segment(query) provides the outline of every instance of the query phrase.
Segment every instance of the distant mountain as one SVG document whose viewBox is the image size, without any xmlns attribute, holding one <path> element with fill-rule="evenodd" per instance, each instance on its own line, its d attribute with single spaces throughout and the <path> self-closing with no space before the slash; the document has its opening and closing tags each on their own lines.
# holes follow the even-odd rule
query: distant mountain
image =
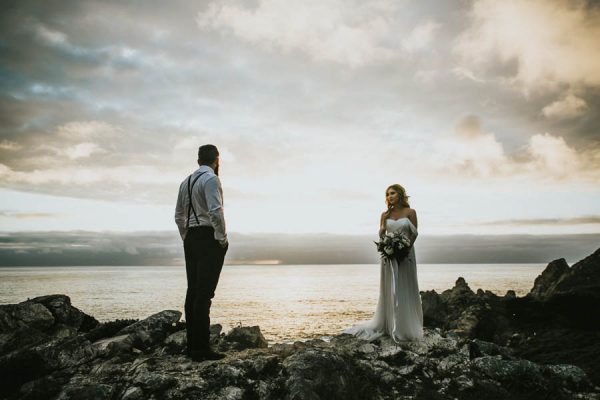
<svg viewBox="0 0 600 400">
<path fill-rule="evenodd" d="M 0 233 L 0 266 L 133 265 L 184 265 L 183 252 L 181 240 L 176 232 L 138 232 L 128 233 L 74 231 L 70 232 L 28 232 Z M 563 257 L 570 261 L 576 261 L 597 248 L 600 241 L 600 234 L 579 234 L 575 235 L 486 235 L 420 236 L 416 242 L 417 259 L 418 263 L 546 263 L 555 258 Z M 373 243 L 375 236 L 361 235 L 307 234 L 302 235 L 280 234 L 264 234 L 248 235 L 231 233 L 230 238 L 231 245 L 225 263 L 232 264 L 360 264 L 377 263 L 379 258 Z"/>
</svg>

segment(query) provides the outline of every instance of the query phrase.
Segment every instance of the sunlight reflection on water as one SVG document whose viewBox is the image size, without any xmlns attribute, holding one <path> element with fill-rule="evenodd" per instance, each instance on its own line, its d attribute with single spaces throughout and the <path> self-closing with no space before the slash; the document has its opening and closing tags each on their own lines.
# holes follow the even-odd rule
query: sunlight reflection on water
<svg viewBox="0 0 600 400">
<path fill-rule="evenodd" d="M 221 323 L 226 331 L 239 323 L 245 326 L 259 325 L 267 340 L 278 342 L 336 334 L 345 328 L 371 317 L 377 302 L 379 282 L 379 265 L 300 265 L 246 266 L 224 266 L 212 308 L 212 323 Z M 0 304 L 16 303 L 38 296 L 60 292 L 70 296 L 73 305 L 103 321 L 119 318 L 143 318 L 168 308 L 183 311 L 186 287 L 185 269 L 181 267 L 36 267 L 0 268 Z M 530 290 L 536 277 L 546 266 L 541 264 L 419 264 L 418 271 L 420 290 L 442 291 L 452 287 L 459 276 L 464 277 L 473 291 L 481 288 L 502 295 L 512 288 L 520 297 Z"/>
</svg>

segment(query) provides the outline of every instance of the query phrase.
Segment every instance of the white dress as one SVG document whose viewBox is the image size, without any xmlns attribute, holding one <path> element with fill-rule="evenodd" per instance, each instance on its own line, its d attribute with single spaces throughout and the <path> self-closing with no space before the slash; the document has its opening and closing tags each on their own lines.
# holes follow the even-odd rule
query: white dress
<svg viewBox="0 0 600 400">
<path fill-rule="evenodd" d="M 381 263 L 380 290 L 378 303 L 373 319 L 363 324 L 357 325 L 344 331 L 366 340 L 371 341 L 387 334 L 395 341 L 416 341 L 423 338 L 423 313 L 417 278 L 415 253 L 413 245 L 408 255 L 400 264 L 394 259 L 382 258 Z M 386 228 L 387 232 L 404 231 L 414 243 L 418 234 L 417 229 L 408 218 L 401 218 L 397 220 L 386 219 Z"/>
</svg>

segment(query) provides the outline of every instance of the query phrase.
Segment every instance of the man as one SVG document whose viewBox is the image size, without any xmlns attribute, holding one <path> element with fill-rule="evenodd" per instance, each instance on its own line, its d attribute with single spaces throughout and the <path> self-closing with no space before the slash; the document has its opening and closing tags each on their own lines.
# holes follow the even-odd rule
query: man
<svg viewBox="0 0 600 400">
<path fill-rule="evenodd" d="M 185 304 L 185 312 L 187 340 L 187 354 L 195 361 L 222 359 L 225 355 L 213 351 L 209 346 L 210 310 L 211 302 L 218 282 L 228 245 L 223 208 L 222 187 L 218 176 L 219 166 L 219 153 L 215 145 L 200 146 L 198 153 L 199 168 L 181 183 L 175 213 L 175 220 L 184 243 L 187 281 L 187 290 Z"/>
</svg>

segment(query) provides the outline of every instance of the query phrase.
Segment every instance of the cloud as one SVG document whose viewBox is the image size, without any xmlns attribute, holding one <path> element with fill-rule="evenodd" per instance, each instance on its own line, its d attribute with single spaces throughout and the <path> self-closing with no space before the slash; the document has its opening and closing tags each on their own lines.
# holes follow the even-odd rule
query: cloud
<svg viewBox="0 0 600 400">
<path fill-rule="evenodd" d="M 507 152 L 503 144 L 493 132 L 486 131 L 480 118 L 475 115 L 466 115 L 457 122 L 451 135 L 445 135 L 427 146 L 419 147 L 414 157 L 416 162 L 420 162 L 426 168 L 431 168 L 433 173 L 439 176 L 453 176 L 457 179 L 511 179 L 515 178 L 561 184 L 567 181 L 576 182 L 600 182 L 600 149 L 594 147 L 578 150 L 570 146 L 563 137 L 547 133 L 531 135 L 525 145 L 513 152 Z"/>
<path fill-rule="evenodd" d="M 19 150 L 23 147 L 16 142 L 12 141 L 10 141 L 5 139 L 0 142 L 0 150 L 4 150 L 11 151 Z"/>
<path fill-rule="evenodd" d="M 544 133 L 545 134 L 537 134 L 532 136 L 528 146 L 528 150 L 532 158 L 529 162 L 530 169 L 534 171 L 543 171 L 549 176 L 560 179 L 569 179 L 575 177 L 584 167 L 580 158 L 576 151 L 568 146 L 563 138 Z"/>
<path fill-rule="evenodd" d="M 582 58 L 572 74 L 537 80 L 528 75 L 532 60 L 539 57 L 545 71 L 556 67 L 544 44 L 538 41 L 535 55 L 519 53 L 522 40 L 509 40 L 492 29 L 499 15 L 485 15 L 484 9 L 465 15 L 472 2 L 438 3 L 377 0 L 364 2 L 332 0 L 292 3 L 279 0 L 190 2 L 180 0 L 174 5 L 83 1 L 68 5 L 34 0 L 8 8 L 0 16 L 0 32 L 6 45 L 0 55 L 3 71 L 0 81 L 0 185 L 2 189 L 51 194 L 60 202 L 62 196 L 108 200 L 113 204 L 147 201 L 171 206 L 178 184 L 195 166 L 197 146 L 211 141 L 222 151 L 223 182 L 232 221 L 249 220 L 241 229 L 278 230 L 284 222 L 264 223 L 261 211 L 283 215 L 289 207 L 308 211 L 292 225 L 298 230 L 323 229 L 352 230 L 351 222 L 325 223 L 339 209 L 342 196 L 346 212 L 369 219 L 366 203 L 378 212 L 381 187 L 398 180 L 416 192 L 414 198 L 445 181 L 450 185 L 473 183 L 471 198 L 511 184 L 526 184 L 537 194 L 551 185 L 584 188 L 574 197 L 585 203 L 585 192 L 596 194 L 600 162 L 597 133 L 600 98 L 589 86 L 590 78 L 581 78 L 589 63 Z M 501 46 L 483 46 L 482 52 L 452 53 L 455 36 L 463 31 L 475 45 L 498 39 Z M 574 49 L 564 49 L 551 39 L 547 49 L 566 59 L 591 41 L 574 42 L 570 35 L 561 36 Z M 572 12 L 564 3 L 508 3 L 513 9 L 566 6 L 566 16 Z M 581 28 L 593 33 L 594 14 L 590 6 L 584 13 Z M 533 90 L 549 80 L 560 82 L 556 91 L 543 93 Z M 570 118 L 581 110 L 567 95 L 586 101 L 587 112 Z M 483 2 L 494 13 L 506 6 Z M 567 170 L 551 165 L 566 160 Z M 533 18 L 532 28 L 545 22 Z M 518 90 L 528 88 L 528 98 Z"/>
<path fill-rule="evenodd" d="M 569 95 L 546 106 L 542 110 L 542 114 L 548 118 L 573 118 L 578 117 L 584 114 L 588 111 L 588 106 L 585 100 L 571 94 L 567 94 Z"/>
<path fill-rule="evenodd" d="M 58 217 L 59 215 L 54 213 L 40 212 L 24 212 L 4 211 L 0 211 L 0 217 L 4 218 L 27 219 L 51 218 Z"/>
<path fill-rule="evenodd" d="M 469 69 L 490 72 L 496 71 L 498 61 L 506 66 L 516 61 L 516 69 L 506 77 L 512 80 L 516 86 L 526 91 L 556 88 L 560 85 L 567 85 L 571 87 L 600 86 L 600 43 L 597 39 L 600 35 L 600 11 L 594 7 L 588 7 L 585 1 L 554 0 L 550 1 L 541 0 L 527 1 L 510 0 L 500 2 L 492 0 L 477 0 L 473 4 L 470 16 L 471 24 L 456 40 L 455 51 L 462 57 L 462 61 Z"/>
<path fill-rule="evenodd" d="M 479 225 L 491 226 L 504 225 L 577 225 L 600 224 L 600 215 L 591 215 L 589 216 L 562 218 L 548 218 L 526 219 L 516 219 L 498 220 L 479 223 Z"/>
<path fill-rule="evenodd" d="M 487 82 L 483 79 L 475 75 L 474 72 L 464 67 L 459 67 L 452 68 L 452 72 L 460 79 L 467 79 L 477 83 L 484 83 Z"/>
<path fill-rule="evenodd" d="M 466 115 L 458 121 L 452 134 L 444 136 L 422 149 L 419 158 L 423 164 L 428 165 L 436 170 L 438 174 L 452 174 L 459 178 L 479 178 L 494 177 L 507 174 L 510 163 L 505 153 L 503 145 L 497 139 L 494 134 L 483 130 L 480 118 L 474 115 Z"/>
<path fill-rule="evenodd" d="M 298 51 L 308 55 L 312 60 L 330 62 L 357 67 L 393 59 L 398 55 L 399 45 L 393 41 L 394 27 L 393 15 L 399 10 L 399 5 L 386 1 L 347 3 L 337 0 L 297 2 L 291 3 L 284 0 L 259 0 L 256 6 L 251 8 L 246 5 L 238 5 L 227 2 L 216 2 L 209 5 L 206 10 L 197 14 L 196 22 L 201 29 L 229 32 L 243 40 L 260 45 L 268 49 L 276 49 L 286 53 Z M 431 41 L 437 25 L 432 22 L 427 22 L 414 28 L 402 46 L 412 51 L 423 48 Z"/>
<path fill-rule="evenodd" d="M 436 33 L 440 26 L 437 22 L 431 20 L 423 22 L 418 25 L 409 33 L 407 37 L 402 40 L 402 45 L 409 53 L 428 48 L 434 39 Z"/>
<path fill-rule="evenodd" d="M 75 159 L 84 158 L 90 157 L 93 153 L 102 153 L 107 151 L 102 149 L 95 143 L 87 142 L 83 142 L 67 148 L 63 150 L 64 155 L 70 159 L 75 160 Z"/>
</svg>

